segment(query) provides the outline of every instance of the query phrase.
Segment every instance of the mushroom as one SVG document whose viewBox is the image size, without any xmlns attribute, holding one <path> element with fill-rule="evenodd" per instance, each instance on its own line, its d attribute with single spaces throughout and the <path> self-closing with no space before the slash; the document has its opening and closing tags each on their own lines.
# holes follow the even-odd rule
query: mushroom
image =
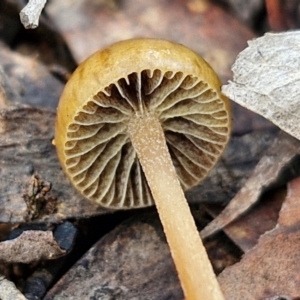
<svg viewBox="0 0 300 300">
<path fill-rule="evenodd" d="M 119 42 L 92 55 L 77 68 L 68 82 L 63 92 L 58 106 L 55 133 L 55 143 L 62 168 L 75 188 L 86 198 L 96 202 L 100 205 L 112 209 L 130 209 L 156 205 L 186 299 L 219 300 L 224 298 L 198 232 L 183 191 L 197 185 L 208 173 L 217 161 L 229 139 L 230 131 L 230 114 L 229 101 L 220 91 L 221 84 L 217 76 L 210 66 L 194 52 L 180 44 L 156 39 L 133 39 Z"/>
</svg>

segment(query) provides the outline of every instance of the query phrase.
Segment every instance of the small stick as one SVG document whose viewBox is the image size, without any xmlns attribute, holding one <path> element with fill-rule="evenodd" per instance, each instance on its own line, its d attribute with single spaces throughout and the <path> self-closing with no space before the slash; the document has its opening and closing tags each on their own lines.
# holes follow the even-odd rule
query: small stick
<svg viewBox="0 0 300 300">
<path fill-rule="evenodd" d="M 40 14 L 45 5 L 47 0 L 29 0 L 28 4 L 21 10 L 20 14 L 20 18 L 21 22 L 27 30 L 28 29 L 34 29 L 38 27 Z"/>
</svg>

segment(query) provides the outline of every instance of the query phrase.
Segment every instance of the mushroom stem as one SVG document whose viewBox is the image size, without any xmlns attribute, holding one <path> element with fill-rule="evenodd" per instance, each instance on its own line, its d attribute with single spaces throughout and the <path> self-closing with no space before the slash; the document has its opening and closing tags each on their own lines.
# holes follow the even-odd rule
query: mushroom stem
<svg viewBox="0 0 300 300">
<path fill-rule="evenodd" d="M 130 122 L 128 128 L 133 145 L 136 151 L 151 190 L 164 230 L 185 296 L 187 300 L 223 300 L 224 298 L 202 242 L 179 181 L 168 150 L 165 139 L 163 130 L 157 117 L 150 114 L 146 114 L 133 117 Z"/>
</svg>

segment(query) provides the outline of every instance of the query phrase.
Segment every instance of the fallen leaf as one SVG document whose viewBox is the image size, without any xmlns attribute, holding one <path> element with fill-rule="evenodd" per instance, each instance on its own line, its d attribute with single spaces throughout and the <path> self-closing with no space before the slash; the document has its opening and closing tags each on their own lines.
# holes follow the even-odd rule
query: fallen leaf
<svg viewBox="0 0 300 300">
<path fill-rule="evenodd" d="M 294 159 L 300 151 L 300 141 L 284 133 L 281 133 L 258 163 L 251 175 L 237 194 L 230 202 L 220 215 L 219 215 L 201 231 L 202 238 L 205 238 L 220 230 L 230 223 L 235 219 L 239 217 L 254 205 L 258 200 L 263 191 L 278 182 L 280 176 L 284 170 L 284 167 Z"/>
<path fill-rule="evenodd" d="M 245 253 L 256 245 L 260 236 L 266 232 L 274 228 L 277 223 L 278 219 L 278 215 L 286 195 L 286 189 L 282 187 L 273 190 L 273 189 L 263 195 L 259 202 L 254 206 L 248 214 L 246 214 L 241 218 L 239 218 L 228 225 L 223 229 L 227 236 Z"/>
<path fill-rule="evenodd" d="M 1 61 L 0 73 L 1 85 L 3 85 L 4 93 L 6 98 L 4 102 L 11 105 L 15 105 L 19 103 L 32 105 L 43 108 L 56 108 L 58 100 L 63 88 L 63 84 L 51 75 L 45 66 L 36 59 L 24 56 L 16 52 L 11 51 L 7 46 L 0 42 L 0 63 Z M 1 68 L 5 76 L 1 75 Z"/>
<path fill-rule="evenodd" d="M 221 158 L 215 167 L 211 171 L 208 177 L 203 180 L 198 186 L 186 192 L 186 196 L 190 203 L 199 203 L 203 202 L 208 203 L 220 203 L 224 204 L 229 202 L 243 185 L 255 167 L 259 160 L 264 155 L 265 151 L 273 142 L 277 134 L 272 130 L 264 130 L 262 131 L 257 131 L 239 136 L 233 136 L 230 141 Z"/>
<path fill-rule="evenodd" d="M 235 300 L 254 300 L 283 295 L 289 299 L 298 299 L 300 296 L 300 254 L 299 250 L 300 246 L 300 215 L 299 211 L 300 205 L 300 177 L 288 183 L 288 192 L 287 197 L 280 213 L 279 222 L 275 228 L 261 236 L 257 245 L 246 253 L 240 262 L 226 269 L 219 276 L 219 281 L 226 299 Z"/>
<path fill-rule="evenodd" d="M 18 300 L 26 300 L 25 296 L 17 289 L 14 283 L 8 280 L 3 276 L 0 276 L 0 299 L 3 300 L 13 300 L 11 299 Z"/>
<path fill-rule="evenodd" d="M 18 237 L 12 240 L 0 242 L 0 261 L 7 263 L 29 263 L 44 260 L 55 259 L 65 254 L 65 250 L 61 249 L 55 240 L 51 231 L 39 231 L 29 230 L 24 232 Z"/>
<path fill-rule="evenodd" d="M 30 181 L 26 185 L 23 195 L 23 198 L 27 206 L 27 221 L 33 220 L 39 218 L 44 215 L 47 215 L 55 213 L 57 209 L 57 198 L 51 195 L 51 191 L 52 185 L 51 183 L 43 180 L 36 174 L 31 177 Z"/>
<path fill-rule="evenodd" d="M 135 215 L 123 222 L 99 240 L 52 288 L 43 299 L 48 300 L 73 299 L 109 299 L 126 300 L 130 299 L 155 300 L 161 299 L 183 300 L 183 294 L 164 234 L 162 226 L 156 211 L 144 213 L 136 212 Z M 237 261 L 237 257 L 232 253 L 232 247 L 218 239 L 211 239 L 205 246 L 213 263 L 214 267 L 218 270 Z M 195 215 L 199 217 L 204 212 L 192 206 Z"/>
<path fill-rule="evenodd" d="M 187 1 L 177 0 L 170 2 L 166 0 L 154 0 L 150 1 L 136 0 L 111 1 L 83 0 L 64 2 L 57 0 L 52 0 L 45 8 L 47 13 L 66 40 L 77 62 L 81 62 L 94 52 L 117 41 L 137 37 L 155 37 L 179 42 L 193 49 L 203 56 L 214 68 L 223 79 L 231 77 L 230 66 L 233 62 L 238 52 L 242 50 L 247 40 L 256 36 L 250 30 L 220 7 L 208 0 L 206 9 L 197 9 L 197 1 L 191 0 Z"/>
<path fill-rule="evenodd" d="M 82 230 L 78 235 L 79 231 L 71 222 L 66 221 L 61 224 L 53 228 L 53 237 L 61 249 L 65 250 L 65 254 L 61 257 L 57 259 L 44 261 L 41 263 L 33 263 L 28 266 L 32 272 L 30 274 L 26 273 L 22 279 L 22 291 L 26 298 L 31 299 L 42 299 L 45 294 L 57 279 L 77 260 L 76 257 L 81 257 L 81 247 L 88 249 L 88 244 L 93 244 L 82 234 Z M 18 236 L 23 232 L 29 230 L 49 230 L 49 225 L 35 224 L 21 224 L 19 227 L 12 231 L 9 237 L 11 239 Z M 18 264 L 19 267 L 24 269 L 24 264 Z M 72 252 L 75 242 L 76 244 L 76 250 Z"/>
<path fill-rule="evenodd" d="M 300 139 L 300 104 L 299 97 L 300 71 L 300 31 L 292 31 L 281 33 L 268 33 L 264 37 L 258 38 L 248 42 L 249 46 L 239 54 L 232 68 L 234 74 L 232 82 L 222 88 L 223 93 L 237 103 L 263 116 L 278 126 L 283 130 L 297 138 Z"/>
<path fill-rule="evenodd" d="M 31 179 L 33 174 L 38 174 L 45 182 L 49 182 L 52 185 L 51 194 L 56 199 L 54 208 L 39 218 L 35 218 L 35 222 L 56 222 L 64 219 L 68 217 L 85 216 L 107 213 L 108 211 L 89 201 L 80 196 L 71 185 L 62 171 L 58 161 L 55 148 L 52 144 L 55 118 L 55 112 L 51 110 L 43 110 L 27 106 L 10 107 L 0 110 L 0 151 L 1 155 L 0 166 L 0 174 L 1 178 L 0 185 L 0 222 L 25 222 L 31 219 L 32 212 L 28 211 L 28 202 L 26 202 L 26 186 Z"/>
<path fill-rule="evenodd" d="M 290 182 L 288 186 L 288 190 L 286 199 L 282 206 L 281 212 L 280 213 L 278 222 L 280 226 L 283 226 L 291 228 L 294 226 L 297 226 L 300 221 L 300 178 L 299 178 Z"/>
<path fill-rule="evenodd" d="M 124 222 L 97 242 L 55 285 L 47 294 L 43 299 L 45 300 L 66 299 L 116 299 L 120 300 L 137 299 L 153 300 L 162 299 L 183 299 L 183 295 L 171 256 L 165 238 L 160 222 L 156 215 L 152 214 L 148 214 L 136 218 L 132 218 Z"/>
</svg>

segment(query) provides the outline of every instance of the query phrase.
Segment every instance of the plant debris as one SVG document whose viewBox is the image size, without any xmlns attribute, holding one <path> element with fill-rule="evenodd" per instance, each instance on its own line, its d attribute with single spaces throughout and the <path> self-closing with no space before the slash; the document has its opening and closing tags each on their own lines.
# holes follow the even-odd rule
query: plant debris
<svg viewBox="0 0 300 300">
<path fill-rule="evenodd" d="M 233 81 L 223 87 L 222 91 L 227 96 L 234 101 L 252 111 L 256 112 L 269 120 L 286 132 L 299 139 L 300 139 L 300 108 L 299 95 L 300 73 L 300 61 L 299 56 L 300 46 L 300 31 L 291 31 L 280 33 L 268 33 L 261 37 L 248 42 L 249 46 L 239 54 L 232 68 L 234 74 Z"/>
<path fill-rule="evenodd" d="M 46 3 L 46 0 L 29 0 L 28 4 L 21 10 L 20 15 L 20 19 L 22 23 L 26 29 L 33 29 L 37 27 L 39 23 L 39 18 L 42 11 Z"/>
<path fill-rule="evenodd" d="M 57 210 L 56 206 L 57 202 L 57 198 L 49 194 L 52 186 L 51 182 L 41 180 L 39 176 L 35 174 L 31 178 L 24 188 L 23 198 L 26 203 L 27 207 L 27 221 L 30 221 L 41 217 L 41 216 L 55 213 Z"/>
<path fill-rule="evenodd" d="M 32 220 L 41 222 L 47 220 L 51 223 L 59 221 L 69 217 L 93 215 L 107 213 L 108 210 L 101 208 L 96 204 L 86 200 L 75 191 L 61 169 L 56 154 L 55 148 L 52 144 L 55 113 L 51 110 L 44 110 L 33 107 L 19 105 L 0 110 L 0 149 L 1 153 L 0 168 L 1 181 L 0 182 L 0 202 L 1 206 L 0 213 L 0 222 L 11 222 L 15 223 L 26 222 Z M 51 182 L 51 196 L 49 192 L 45 193 L 48 189 L 46 182 Z M 40 174 L 43 179 L 35 177 L 33 174 Z M 27 187 L 24 192 L 24 186 L 27 182 Z"/>
<path fill-rule="evenodd" d="M 29 263 L 38 261 L 43 260 L 55 259 L 65 254 L 65 250 L 61 249 L 55 240 L 51 231 L 43 231 L 27 230 L 29 231 L 24 231 L 21 235 L 14 239 L 0 242 L 0 261 L 7 263 Z"/>
<path fill-rule="evenodd" d="M 299 299 L 300 295 L 300 251 L 299 253 L 300 244 L 300 177 L 288 183 L 288 193 L 280 213 L 277 227 L 261 236 L 257 245 L 246 253 L 240 262 L 228 268 L 219 275 L 219 280 L 226 299 L 237 300 L 254 300 L 275 297 L 279 295 L 285 295 L 286 299 Z"/>
<path fill-rule="evenodd" d="M 0 276 L 0 299 L 3 300 L 26 300 L 25 296 L 17 289 L 14 283 L 8 280 L 3 276 Z"/>
<path fill-rule="evenodd" d="M 255 168 L 252 174 L 235 197 L 231 201 L 227 207 L 223 210 L 221 214 L 217 217 L 207 226 L 201 231 L 201 236 L 205 238 L 221 229 L 243 214 L 257 202 L 263 191 L 270 187 L 282 182 L 281 175 L 287 165 L 291 163 L 294 158 L 300 153 L 300 141 L 282 132 L 270 147 L 266 153 L 261 159 Z"/>
</svg>

